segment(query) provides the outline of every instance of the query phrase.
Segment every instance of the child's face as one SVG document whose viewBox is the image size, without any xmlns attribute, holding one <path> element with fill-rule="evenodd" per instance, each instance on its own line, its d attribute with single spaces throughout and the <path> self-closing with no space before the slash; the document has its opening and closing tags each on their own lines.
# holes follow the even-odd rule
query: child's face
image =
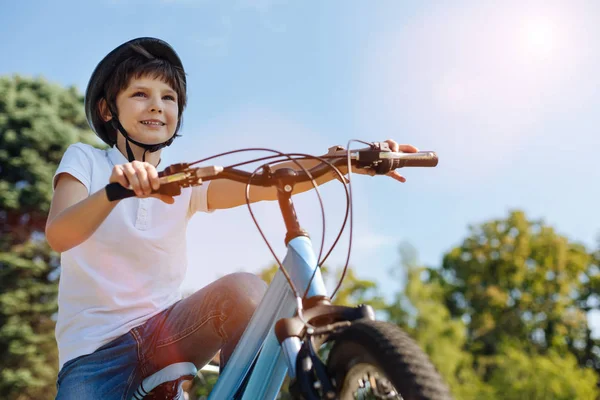
<svg viewBox="0 0 600 400">
<path fill-rule="evenodd" d="M 135 140 L 147 144 L 161 143 L 167 140 L 174 134 L 178 120 L 178 112 L 177 93 L 166 83 L 159 79 L 149 77 L 131 78 L 127 88 L 117 95 L 116 103 L 119 116 L 119 120 L 129 135 Z"/>
</svg>

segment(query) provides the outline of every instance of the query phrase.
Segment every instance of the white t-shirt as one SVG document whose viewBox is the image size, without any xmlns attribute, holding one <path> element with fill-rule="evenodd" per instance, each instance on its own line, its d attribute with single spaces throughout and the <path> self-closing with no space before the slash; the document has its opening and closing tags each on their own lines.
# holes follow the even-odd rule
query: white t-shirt
<svg viewBox="0 0 600 400">
<path fill-rule="evenodd" d="M 175 197 L 175 203 L 170 205 L 154 198 L 141 199 L 134 197 L 121 200 L 90 238 L 81 244 L 61 254 L 61 270 L 58 299 L 59 307 L 56 334 L 59 351 L 59 369 L 70 359 L 93 352 L 98 348 L 132 329 L 181 299 L 180 287 L 187 268 L 186 247 L 186 231 L 189 218 L 197 211 L 207 211 L 207 182 L 200 186 L 182 189 L 181 195 Z M 80 181 L 88 190 L 89 195 L 103 189 L 108 182 L 114 165 L 128 162 L 115 146 L 104 151 L 85 144 L 78 143 L 70 146 L 65 153 L 54 177 L 54 183 L 59 174 L 68 173 Z"/>
</svg>

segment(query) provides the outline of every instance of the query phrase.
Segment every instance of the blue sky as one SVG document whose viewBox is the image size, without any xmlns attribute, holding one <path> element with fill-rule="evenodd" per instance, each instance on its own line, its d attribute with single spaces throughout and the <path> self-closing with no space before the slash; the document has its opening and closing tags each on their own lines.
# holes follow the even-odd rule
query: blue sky
<svg viewBox="0 0 600 400">
<path fill-rule="evenodd" d="M 184 117 L 183 136 L 164 154 L 165 162 L 189 161 L 227 150 L 252 146 L 268 146 L 284 151 L 325 152 L 330 145 L 346 143 L 348 139 L 381 140 L 388 138 L 438 152 L 441 161 L 436 169 L 408 169 L 403 172 L 408 180 L 404 185 L 387 178 L 355 177 L 355 244 L 351 261 L 359 276 L 375 280 L 388 295 L 399 287 L 388 271 L 398 267 L 397 243 L 408 240 L 418 250 L 422 263 L 439 266 L 442 255 L 466 237 L 468 225 L 506 216 L 510 209 L 524 209 L 530 218 L 542 218 L 563 234 L 592 248 L 600 229 L 597 214 L 600 171 L 596 163 L 600 120 L 600 3 L 595 1 L 437 1 L 411 2 L 389 1 L 161 0 L 111 1 L 4 1 L 0 13 L 0 74 L 41 75 L 51 81 L 84 89 L 93 68 L 106 53 L 119 44 L 137 36 L 155 36 L 167 40 L 178 50 L 188 73 L 189 104 Z M 270 254 L 258 236 L 245 207 L 194 217 L 189 229 L 190 264 L 186 288 L 195 289 L 228 272 L 240 270 L 256 271 L 271 263 Z M 283 255 L 283 226 L 274 203 L 257 205 L 256 213 L 279 254 Z M 317 243 L 320 237 L 320 214 L 314 193 L 298 195 L 298 213 Z M 322 188 L 328 212 L 328 232 L 333 233 L 341 221 L 342 189 L 332 182 Z M 342 243 L 330 264 L 340 266 L 346 254 Z"/>
</svg>

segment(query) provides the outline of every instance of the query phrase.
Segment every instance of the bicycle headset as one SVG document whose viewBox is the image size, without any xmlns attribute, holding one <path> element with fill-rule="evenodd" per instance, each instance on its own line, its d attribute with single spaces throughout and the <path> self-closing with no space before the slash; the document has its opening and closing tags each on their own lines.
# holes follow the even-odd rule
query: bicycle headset
<svg viewBox="0 0 600 400">
<path fill-rule="evenodd" d="M 135 160 L 129 144 L 131 142 L 145 149 L 142 160 L 145 161 L 145 155 L 147 151 L 152 153 L 170 145 L 176 136 L 181 124 L 184 104 L 179 103 L 178 122 L 174 134 L 167 140 L 161 143 L 147 144 L 139 142 L 131 138 L 119 121 L 115 102 L 106 98 L 105 85 L 120 64 L 131 57 L 145 58 L 150 61 L 154 58 L 165 60 L 181 71 L 183 92 L 186 93 L 186 83 L 185 72 L 181 60 L 173 48 L 166 42 L 156 38 L 148 37 L 140 37 L 124 43 L 113 50 L 101 60 L 93 72 L 86 89 L 84 104 L 86 116 L 89 125 L 99 138 L 111 147 L 116 143 L 116 135 L 114 141 L 109 133 L 111 129 L 120 131 L 125 138 L 128 158 L 130 163 Z M 104 121 L 96 110 L 101 98 L 105 99 L 112 117 L 109 121 Z M 148 54 L 139 51 L 136 47 L 142 47 Z"/>
</svg>

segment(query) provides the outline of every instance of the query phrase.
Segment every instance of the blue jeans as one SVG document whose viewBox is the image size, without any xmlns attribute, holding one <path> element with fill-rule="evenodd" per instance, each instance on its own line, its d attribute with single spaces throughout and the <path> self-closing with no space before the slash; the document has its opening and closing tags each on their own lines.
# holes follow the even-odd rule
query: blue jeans
<svg viewBox="0 0 600 400">
<path fill-rule="evenodd" d="M 63 366 L 58 375 L 57 384 L 58 391 L 57 400 L 78 399 L 129 400 L 138 386 L 144 378 L 173 363 L 185 361 L 192 362 L 200 369 L 221 349 L 221 365 L 225 364 L 229 358 L 265 291 L 266 285 L 255 274 L 237 273 L 223 277 L 170 307 L 124 335 L 101 347 L 91 354 L 82 356 L 69 361 Z"/>
</svg>

